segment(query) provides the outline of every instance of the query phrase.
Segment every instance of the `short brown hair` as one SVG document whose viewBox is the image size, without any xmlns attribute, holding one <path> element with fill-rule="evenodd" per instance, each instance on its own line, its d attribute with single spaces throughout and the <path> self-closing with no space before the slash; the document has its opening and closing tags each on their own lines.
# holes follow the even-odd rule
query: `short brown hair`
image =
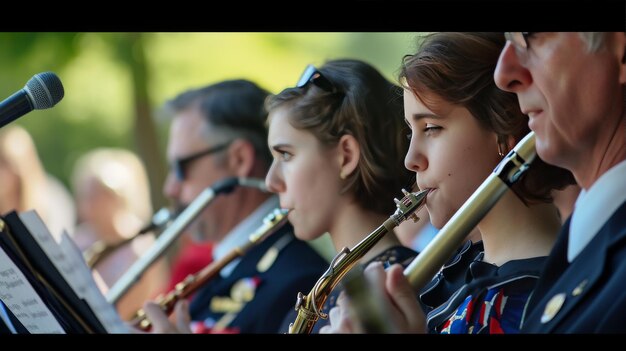
<svg viewBox="0 0 626 351">
<path fill-rule="evenodd" d="M 256 159 L 263 162 L 264 169 L 268 169 L 271 162 L 271 155 L 267 145 L 267 130 L 265 124 L 267 117 L 267 112 L 264 107 L 264 101 L 270 93 L 253 82 L 245 79 L 232 79 L 223 81 L 195 89 L 191 89 L 178 95 L 166 103 L 165 108 L 171 115 L 192 108 L 198 108 L 208 125 L 219 128 L 221 133 L 227 133 L 246 140 L 252 144 L 255 150 Z"/>
<path fill-rule="evenodd" d="M 517 142 L 530 132 L 528 125 L 528 117 L 521 112 L 516 94 L 500 90 L 496 85 L 493 77 L 499 56 L 505 44 L 504 33 L 459 33 L 447 32 L 430 34 L 423 37 L 416 54 L 404 57 L 399 77 L 401 82 L 406 81 L 407 88 L 428 105 L 421 97 L 428 93 L 432 93 L 451 103 L 465 107 L 479 122 L 482 127 L 497 134 L 498 140 L 505 141 L 511 136 Z M 549 165 L 537 157 L 524 177 L 514 185 L 513 189 L 520 198 L 526 202 L 552 202 L 551 189 L 560 189 L 575 182 L 572 174 L 565 169 Z"/>
<path fill-rule="evenodd" d="M 357 169 L 348 178 L 342 192 L 351 192 L 362 207 L 380 213 L 390 215 L 396 209 L 392 197 L 399 195 L 402 187 L 410 188 L 412 174 L 404 166 L 404 157 L 408 149 L 408 140 L 404 137 L 408 130 L 403 120 L 402 89 L 385 78 L 372 66 L 362 61 L 346 59 L 329 61 L 319 68 L 320 73 L 334 86 L 334 91 L 327 91 L 313 84 L 308 84 L 300 88 L 288 88 L 267 100 L 266 106 L 269 111 L 285 106 L 290 107 L 289 122 L 295 128 L 309 131 L 324 145 L 329 147 L 337 144 L 342 135 L 350 134 L 359 142 L 361 155 Z"/>
</svg>

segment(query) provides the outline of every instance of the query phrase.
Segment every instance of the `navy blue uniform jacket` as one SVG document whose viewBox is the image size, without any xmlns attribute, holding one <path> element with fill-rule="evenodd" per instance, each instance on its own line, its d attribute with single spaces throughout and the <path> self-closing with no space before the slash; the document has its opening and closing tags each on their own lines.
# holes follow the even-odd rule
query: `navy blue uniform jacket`
<svg viewBox="0 0 626 351">
<path fill-rule="evenodd" d="M 226 279 L 219 276 L 205 284 L 192 299 L 190 306 L 191 319 L 195 321 L 212 320 L 217 321 L 224 317 L 224 311 L 216 308 L 213 298 L 228 300 L 236 289 L 232 289 L 235 284 L 242 281 L 254 282 L 256 286 L 252 299 L 240 309 L 226 314 L 231 314 L 225 318 L 232 320 L 225 326 L 231 331 L 243 333 L 278 333 L 281 323 L 289 311 L 294 309 L 298 292 L 308 292 L 328 266 L 328 262 L 324 259 L 308 244 L 295 238 L 291 225 L 287 224 L 277 232 L 249 251 Z M 257 269 L 257 265 L 270 249 L 279 247 L 278 255 L 267 271 L 261 272 Z"/>
<path fill-rule="evenodd" d="M 568 233 L 571 218 L 566 222 L 548 259 L 530 303 L 531 310 L 523 325 L 522 332 L 533 333 L 626 333 L 626 204 L 624 202 L 571 264 L 567 262 Z M 553 299 L 552 312 L 544 313 L 549 302 L 554 296 L 563 292 L 565 299 L 560 309 Z M 545 313 L 544 323 L 540 320 Z"/>
</svg>

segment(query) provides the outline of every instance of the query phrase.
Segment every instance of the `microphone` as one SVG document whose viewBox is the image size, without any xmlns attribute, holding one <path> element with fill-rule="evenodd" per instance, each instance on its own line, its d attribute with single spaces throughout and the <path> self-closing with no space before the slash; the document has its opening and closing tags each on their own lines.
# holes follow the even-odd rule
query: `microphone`
<svg viewBox="0 0 626 351">
<path fill-rule="evenodd" d="M 64 89 L 60 80 L 56 74 L 52 72 L 44 72 L 35 75 L 26 83 L 25 87 L 21 89 L 0 103 L 0 128 L 34 109 L 45 109 L 50 108 L 57 104 L 64 96 Z"/>
</svg>

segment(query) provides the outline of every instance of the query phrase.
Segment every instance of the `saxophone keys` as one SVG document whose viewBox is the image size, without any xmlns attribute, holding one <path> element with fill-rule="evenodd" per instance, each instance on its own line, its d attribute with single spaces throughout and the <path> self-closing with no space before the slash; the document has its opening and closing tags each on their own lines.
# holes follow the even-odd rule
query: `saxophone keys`
<svg viewBox="0 0 626 351">
<path fill-rule="evenodd" d="M 299 292 L 297 296 L 297 300 L 295 306 L 295 310 L 298 311 L 302 305 L 303 305 L 306 298 L 306 296 L 300 292 Z"/>
</svg>

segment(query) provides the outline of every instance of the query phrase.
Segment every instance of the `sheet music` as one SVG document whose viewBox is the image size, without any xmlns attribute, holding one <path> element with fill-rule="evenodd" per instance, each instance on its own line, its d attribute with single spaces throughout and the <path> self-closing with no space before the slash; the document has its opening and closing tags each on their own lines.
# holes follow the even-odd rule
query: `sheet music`
<svg viewBox="0 0 626 351">
<path fill-rule="evenodd" d="M 66 257 L 72 257 L 74 262 L 73 266 L 76 267 L 76 271 L 82 278 L 81 284 L 76 287 L 77 291 L 81 291 L 82 296 L 88 303 L 105 328 L 110 333 L 129 333 L 130 331 L 117 312 L 113 305 L 108 302 L 97 285 L 91 273 L 91 271 L 82 257 L 82 253 L 75 243 L 64 230 L 61 237 L 60 246 L 66 254 Z"/>
<path fill-rule="evenodd" d="M 0 298 L 16 317 L 30 333 L 58 333 L 65 334 L 64 330 L 44 303 L 24 275 L 8 256 L 3 249 L 0 249 L 0 282 Z"/>
<path fill-rule="evenodd" d="M 85 300 L 104 327 L 109 333 L 128 333 L 129 329 L 117 313 L 114 307 L 107 301 L 98 288 L 89 269 L 84 260 L 80 250 L 69 236 L 64 231 L 61 236 L 58 244 L 39 216 L 34 210 L 18 214 L 20 218 L 47 255 L 68 283 L 80 298 Z"/>
</svg>

